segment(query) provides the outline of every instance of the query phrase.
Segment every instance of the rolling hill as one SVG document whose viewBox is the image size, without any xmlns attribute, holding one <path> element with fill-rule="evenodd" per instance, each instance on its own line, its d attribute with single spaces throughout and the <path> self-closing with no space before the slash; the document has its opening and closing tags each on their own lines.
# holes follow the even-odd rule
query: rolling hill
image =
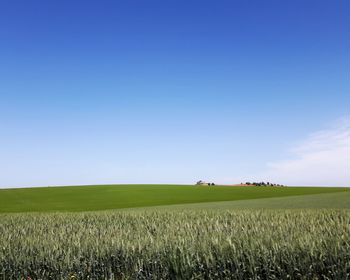
<svg viewBox="0 0 350 280">
<path fill-rule="evenodd" d="M 273 200 L 265 200 L 273 198 L 285 198 L 283 202 L 277 203 L 281 207 L 286 204 L 294 203 L 286 197 L 293 199 L 300 196 L 324 194 L 340 194 L 336 197 L 343 200 L 342 205 L 350 204 L 349 198 L 350 188 L 296 187 L 275 188 L 271 187 L 237 187 L 217 186 L 213 187 L 201 186 L 203 187 L 184 185 L 95 185 L 89 186 L 47 187 L 37 188 L 5 189 L 0 190 L 0 213 L 17 212 L 27 212 L 78 211 L 89 211 L 113 209 L 130 208 L 184 204 L 241 201 L 249 200 L 251 204 L 256 208 L 259 204 L 258 200 L 261 200 L 266 207 L 270 202 L 276 204 Z M 333 201 L 332 205 L 337 206 L 337 202 L 324 196 L 317 205 L 322 206 L 322 202 L 325 206 Z M 304 201 L 304 206 L 310 202 Z"/>
</svg>

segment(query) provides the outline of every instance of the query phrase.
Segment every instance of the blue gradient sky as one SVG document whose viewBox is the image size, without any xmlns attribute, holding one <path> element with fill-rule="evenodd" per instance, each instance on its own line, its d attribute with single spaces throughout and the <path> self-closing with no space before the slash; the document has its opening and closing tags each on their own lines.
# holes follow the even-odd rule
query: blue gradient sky
<svg viewBox="0 0 350 280">
<path fill-rule="evenodd" d="M 200 179 L 224 183 L 235 183 L 247 180 L 272 180 L 276 178 L 269 169 L 270 163 L 292 160 L 290 150 L 300 142 L 308 141 L 313 133 L 326 130 L 344 131 L 332 125 L 340 119 L 348 121 L 350 102 L 350 1 L 190 1 L 4 1 L 0 2 L 0 187 L 108 183 L 192 183 Z M 294 182 L 289 176 L 277 178 L 286 184 L 313 184 L 332 185 L 335 179 L 331 176 L 314 181 L 319 169 L 314 165 L 313 172 L 296 173 L 291 177 L 300 179 Z M 338 185 L 350 185 L 350 175 L 339 180 Z M 345 124 L 345 135 L 350 131 Z M 343 164 L 338 168 L 349 168 Z"/>
</svg>

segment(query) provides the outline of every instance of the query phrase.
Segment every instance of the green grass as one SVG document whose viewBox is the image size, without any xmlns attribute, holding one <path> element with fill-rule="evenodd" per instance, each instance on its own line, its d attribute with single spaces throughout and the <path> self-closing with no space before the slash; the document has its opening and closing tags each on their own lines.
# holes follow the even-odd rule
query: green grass
<svg viewBox="0 0 350 280">
<path fill-rule="evenodd" d="M 346 192 L 350 191 L 350 189 L 344 188 L 287 187 L 283 188 L 263 187 L 231 187 L 217 186 L 213 187 L 201 186 L 167 185 L 99 185 L 97 186 L 81 186 L 59 187 L 36 188 L 6 189 L 0 190 L 0 213 L 11 212 L 36 212 L 59 211 L 89 211 L 126 208 L 195 203 L 247 200 L 294 196 Z"/>
<path fill-rule="evenodd" d="M 143 208 L 138 208 L 143 211 L 146 210 L 160 209 L 158 210 L 197 210 L 199 209 L 204 210 L 209 209 L 231 210 L 254 209 L 350 209 L 350 191 L 345 192 L 326 193 L 310 195 L 303 195 L 283 197 L 263 198 L 259 199 L 239 200 L 234 201 L 212 202 L 188 204 L 158 206 Z"/>
</svg>

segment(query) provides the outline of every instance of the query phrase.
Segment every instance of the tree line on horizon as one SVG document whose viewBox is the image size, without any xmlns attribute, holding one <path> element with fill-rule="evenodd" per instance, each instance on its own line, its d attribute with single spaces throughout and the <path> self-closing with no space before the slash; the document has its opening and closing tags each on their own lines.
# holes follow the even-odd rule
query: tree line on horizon
<svg viewBox="0 0 350 280">
<path fill-rule="evenodd" d="M 246 182 L 245 185 L 250 186 L 270 186 L 279 187 L 283 187 L 285 186 L 281 184 L 277 184 L 268 182 L 264 183 L 266 182 Z M 244 184 L 242 183 L 241 183 L 242 185 Z"/>
</svg>

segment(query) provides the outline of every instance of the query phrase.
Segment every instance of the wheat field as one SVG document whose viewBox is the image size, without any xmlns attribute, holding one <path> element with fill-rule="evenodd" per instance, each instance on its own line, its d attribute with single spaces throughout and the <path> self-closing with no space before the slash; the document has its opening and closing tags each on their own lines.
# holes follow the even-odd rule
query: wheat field
<svg viewBox="0 0 350 280">
<path fill-rule="evenodd" d="M 350 210 L 180 210 L 144 210 L 73 213 L 54 213 L 0 214 L 0 279 L 348 279 L 350 274 Z"/>
</svg>

